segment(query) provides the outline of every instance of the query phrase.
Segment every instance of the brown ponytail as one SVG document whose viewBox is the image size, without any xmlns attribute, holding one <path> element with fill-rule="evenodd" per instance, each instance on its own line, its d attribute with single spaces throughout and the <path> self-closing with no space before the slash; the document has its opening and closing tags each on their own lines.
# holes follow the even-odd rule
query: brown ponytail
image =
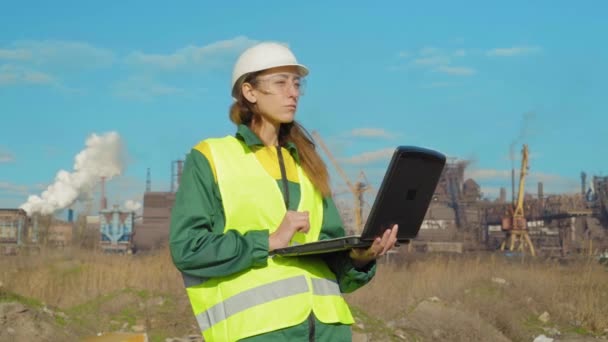
<svg viewBox="0 0 608 342">
<path fill-rule="evenodd" d="M 315 187 L 325 196 L 331 195 L 331 189 L 329 183 L 329 175 L 325 164 L 320 156 L 316 151 L 316 147 L 312 139 L 304 127 L 294 120 L 292 123 L 284 124 L 281 125 L 279 136 L 279 143 L 282 145 L 287 142 L 291 142 L 295 144 L 297 148 L 300 161 L 300 164 Z"/>
<path fill-rule="evenodd" d="M 328 196 L 332 193 L 329 184 L 329 175 L 325 164 L 316 150 L 314 142 L 304 127 L 295 121 L 281 125 L 279 133 L 279 143 L 282 147 L 288 142 L 294 143 L 298 151 L 300 164 L 308 177 L 316 188 L 321 192 L 323 196 Z M 243 124 L 251 127 L 255 115 L 253 105 L 248 102 L 240 92 L 237 99 L 231 106 L 229 116 L 231 121 L 238 125 Z"/>
</svg>

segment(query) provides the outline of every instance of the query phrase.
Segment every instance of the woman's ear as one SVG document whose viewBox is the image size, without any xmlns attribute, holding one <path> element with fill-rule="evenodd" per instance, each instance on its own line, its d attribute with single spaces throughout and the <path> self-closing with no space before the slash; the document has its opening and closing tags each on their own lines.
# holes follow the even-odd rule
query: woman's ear
<svg viewBox="0 0 608 342">
<path fill-rule="evenodd" d="M 246 100 L 250 102 L 251 103 L 256 103 L 257 101 L 256 95 L 255 95 L 253 86 L 249 83 L 248 82 L 244 82 L 241 87 L 241 89 L 242 93 Z"/>
</svg>

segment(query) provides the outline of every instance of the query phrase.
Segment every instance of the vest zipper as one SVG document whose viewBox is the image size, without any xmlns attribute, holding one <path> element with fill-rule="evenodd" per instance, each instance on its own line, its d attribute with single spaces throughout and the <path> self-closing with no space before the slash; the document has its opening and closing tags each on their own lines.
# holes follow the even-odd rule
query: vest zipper
<svg viewBox="0 0 608 342">
<path fill-rule="evenodd" d="M 309 334 L 309 342 L 314 342 L 315 340 L 315 318 L 313 313 L 311 312 L 308 318 Z"/>
<path fill-rule="evenodd" d="M 276 146 L 281 175 L 282 182 L 283 188 L 282 194 L 283 194 L 286 210 L 289 210 L 289 193 L 287 176 L 282 153 L 281 148 L 280 146 Z"/>
</svg>

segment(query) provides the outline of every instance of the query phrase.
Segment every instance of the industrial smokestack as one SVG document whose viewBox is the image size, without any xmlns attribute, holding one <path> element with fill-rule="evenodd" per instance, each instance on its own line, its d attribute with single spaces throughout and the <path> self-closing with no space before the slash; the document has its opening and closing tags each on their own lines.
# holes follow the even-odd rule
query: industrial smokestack
<svg viewBox="0 0 608 342">
<path fill-rule="evenodd" d="M 543 184 L 542 182 L 538 182 L 538 196 L 539 204 L 541 208 L 543 207 L 544 199 L 544 193 Z"/>
<path fill-rule="evenodd" d="M 105 177 L 101 177 L 101 191 L 100 206 L 100 210 L 106 210 L 107 208 L 107 201 L 105 187 L 106 182 L 105 181 Z"/>
<path fill-rule="evenodd" d="M 179 186 L 180 181 L 181 179 L 183 168 L 183 160 L 174 160 L 171 164 L 171 192 L 176 192 Z"/>
<path fill-rule="evenodd" d="M 146 192 L 151 192 L 151 177 L 150 168 L 147 168 L 146 183 Z"/>
<path fill-rule="evenodd" d="M 170 188 L 170 192 L 176 192 L 176 180 L 177 176 L 176 173 L 176 161 L 172 161 L 171 164 L 171 171 Z"/>
<path fill-rule="evenodd" d="M 85 200 L 90 198 L 101 177 L 105 177 L 108 180 L 122 173 L 123 167 L 123 159 L 122 142 L 117 132 L 111 132 L 102 135 L 92 134 L 86 139 L 86 148 L 76 155 L 72 172 L 61 170 L 57 173 L 55 180 L 40 196 L 34 195 L 29 196 L 28 201 L 20 206 L 24 210 L 30 215 L 35 213 L 50 214 L 70 206 L 78 200 Z"/>
<path fill-rule="evenodd" d="M 582 196 L 585 196 L 587 191 L 586 190 L 586 180 L 587 176 L 585 172 L 581 172 L 581 192 Z"/>
<path fill-rule="evenodd" d="M 67 221 L 70 223 L 74 222 L 73 221 L 73 209 L 71 208 L 68 209 Z"/>
<path fill-rule="evenodd" d="M 505 203 L 506 201 L 506 189 L 503 187 L 500 188 L 499 202 L 501 203 Z"/>
<path fill-rule="evenodd" d="M 180 183 L 183 170 L 183 160 L 178 160 L 178 168 L 177 173 L 178 171 L 177 178 L 177 188 L 179 188 L 179 185 Z"/>
</svg>

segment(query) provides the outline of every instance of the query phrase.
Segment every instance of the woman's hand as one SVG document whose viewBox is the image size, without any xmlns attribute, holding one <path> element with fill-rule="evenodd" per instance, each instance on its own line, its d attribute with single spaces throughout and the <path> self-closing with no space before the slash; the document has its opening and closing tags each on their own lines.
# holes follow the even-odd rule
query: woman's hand
<svg viewBox="0 0 608 342">
<path fill-rule="evenodd" d="M 351 250 L 349 255 L 353 262 L 353 265 L 357 268 L 362 268 L 370 262 L 385 254 L 390 250 L 395 247 L 395 243 L 397 242 L 398 225 L 395 225 L 391 228 L 386 230 L 381 237 L 377 237 L 369 248 L 365 249 L 359 248 L 355 248 Z"/>
<path fill-rule="evenodd" d="M 287 247 L 294 234 L 297 232 L 307 233 L 310 228 L 310 223 L 309 214 L 307 211 L 303 212 L 287 211 L 281 223 L 275 232 L 269 235 L 269 251 L 279 248 Z"/>
</svg>

